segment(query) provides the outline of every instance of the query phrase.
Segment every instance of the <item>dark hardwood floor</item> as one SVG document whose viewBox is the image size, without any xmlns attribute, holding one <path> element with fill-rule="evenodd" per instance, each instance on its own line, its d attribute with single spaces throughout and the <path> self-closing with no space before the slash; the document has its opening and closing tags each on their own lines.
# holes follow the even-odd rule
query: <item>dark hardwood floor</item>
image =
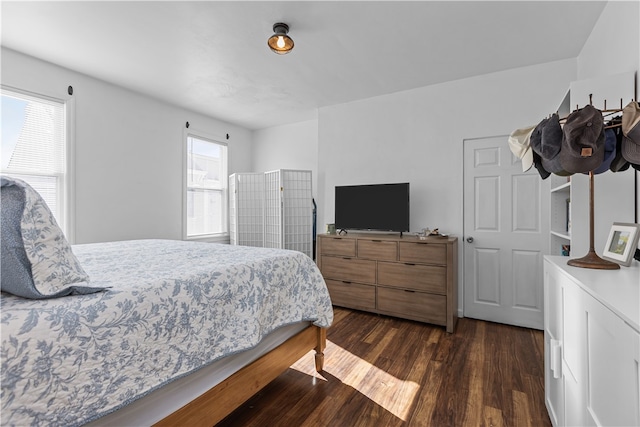
<svg viewBox="0 0 640 427">
<path fill-rule="evenodd" d="M 448 334 L 440 327 L 335 307 L 335 320 L 328 333 L 324 372 L 315 373 L 313 353 L 308 354 L 219 424 L 218 426 L 444 426 L 551 426 L 544 403 L 543 332 L 539 331 L 464 318 L 459 320 L 455 334 Z"/>
</svg>

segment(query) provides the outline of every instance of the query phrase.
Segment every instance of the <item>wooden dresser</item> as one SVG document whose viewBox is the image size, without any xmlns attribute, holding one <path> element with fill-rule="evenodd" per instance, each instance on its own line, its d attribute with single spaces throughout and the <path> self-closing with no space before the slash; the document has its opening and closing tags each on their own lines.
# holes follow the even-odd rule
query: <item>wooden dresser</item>
<svg viewBox="0 0 640 427">
<path fill-rule="evenodd" d="M 447 332 L 453 333 L 457 320 L 457 255 L 457 238 L 430 237 L 425 240 L 420 240 L 414 236 L 407 236 L 376 234 L 350 234 L 344 235 L 318 235 L 318 250 L 317 263 L 325 279 L 334 305 L 362 310 L 445 326 Z"/>
</svg>

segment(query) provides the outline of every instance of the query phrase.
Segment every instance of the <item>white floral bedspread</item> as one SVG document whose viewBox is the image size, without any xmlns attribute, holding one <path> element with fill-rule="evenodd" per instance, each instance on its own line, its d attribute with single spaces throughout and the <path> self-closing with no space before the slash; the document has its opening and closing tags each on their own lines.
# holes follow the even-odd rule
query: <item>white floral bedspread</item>
<svg viewBox="0 0 640 427">
<path fill-rule="evenodd" d="M 71 426 L 84 424 L 119 408 L 172 380 L 190 373 L 218 359 L 255 346 L 265 335 L 279 327 L 307 319 L 324 328 L 332 323 L 333 313 L 328 291 L 319 270 L 308 256 L 298 252 L 217 244 L 161 240 L 134 241 L 76 245 L 73 250 L 94 285 L 110 286 L 105 292 L 46 300 L 28 300 L 2 293 L 1 302 L 1 421 L 3 426 L 49 425 Z"/>
</svg>

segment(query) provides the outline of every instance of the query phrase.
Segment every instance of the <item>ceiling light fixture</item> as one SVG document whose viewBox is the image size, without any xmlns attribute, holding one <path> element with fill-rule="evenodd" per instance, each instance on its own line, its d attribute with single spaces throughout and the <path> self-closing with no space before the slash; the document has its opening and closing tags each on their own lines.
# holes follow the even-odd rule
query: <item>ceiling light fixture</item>
<svg viewBox="0 0 640 427">
<path fill-rule="evenodd" d="M 277 23 L 273 25 L 274 34 L 268 39 L 268 44 L 272 51 L 276 53 L 281 55 L 289 53 L 294 47 L 294 42 L 287 34 L 289 31 L 289 26 L 284 23 Z"/>
</svg>

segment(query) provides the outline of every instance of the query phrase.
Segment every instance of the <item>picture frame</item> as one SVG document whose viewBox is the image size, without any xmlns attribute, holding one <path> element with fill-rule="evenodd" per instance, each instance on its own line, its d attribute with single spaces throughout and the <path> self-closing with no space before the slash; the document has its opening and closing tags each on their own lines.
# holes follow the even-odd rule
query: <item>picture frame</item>
<svg viewBox="0 0 640 427">
<path fill-rule="evenodd" d="M 614 222 L 612 226 L 603 251 L 603 258 L 617 263 L 624 266 L 630 266 L 635 253 L 640 235 L 640 224 L 630 223 L 624 223 Z"/>
</svg>

